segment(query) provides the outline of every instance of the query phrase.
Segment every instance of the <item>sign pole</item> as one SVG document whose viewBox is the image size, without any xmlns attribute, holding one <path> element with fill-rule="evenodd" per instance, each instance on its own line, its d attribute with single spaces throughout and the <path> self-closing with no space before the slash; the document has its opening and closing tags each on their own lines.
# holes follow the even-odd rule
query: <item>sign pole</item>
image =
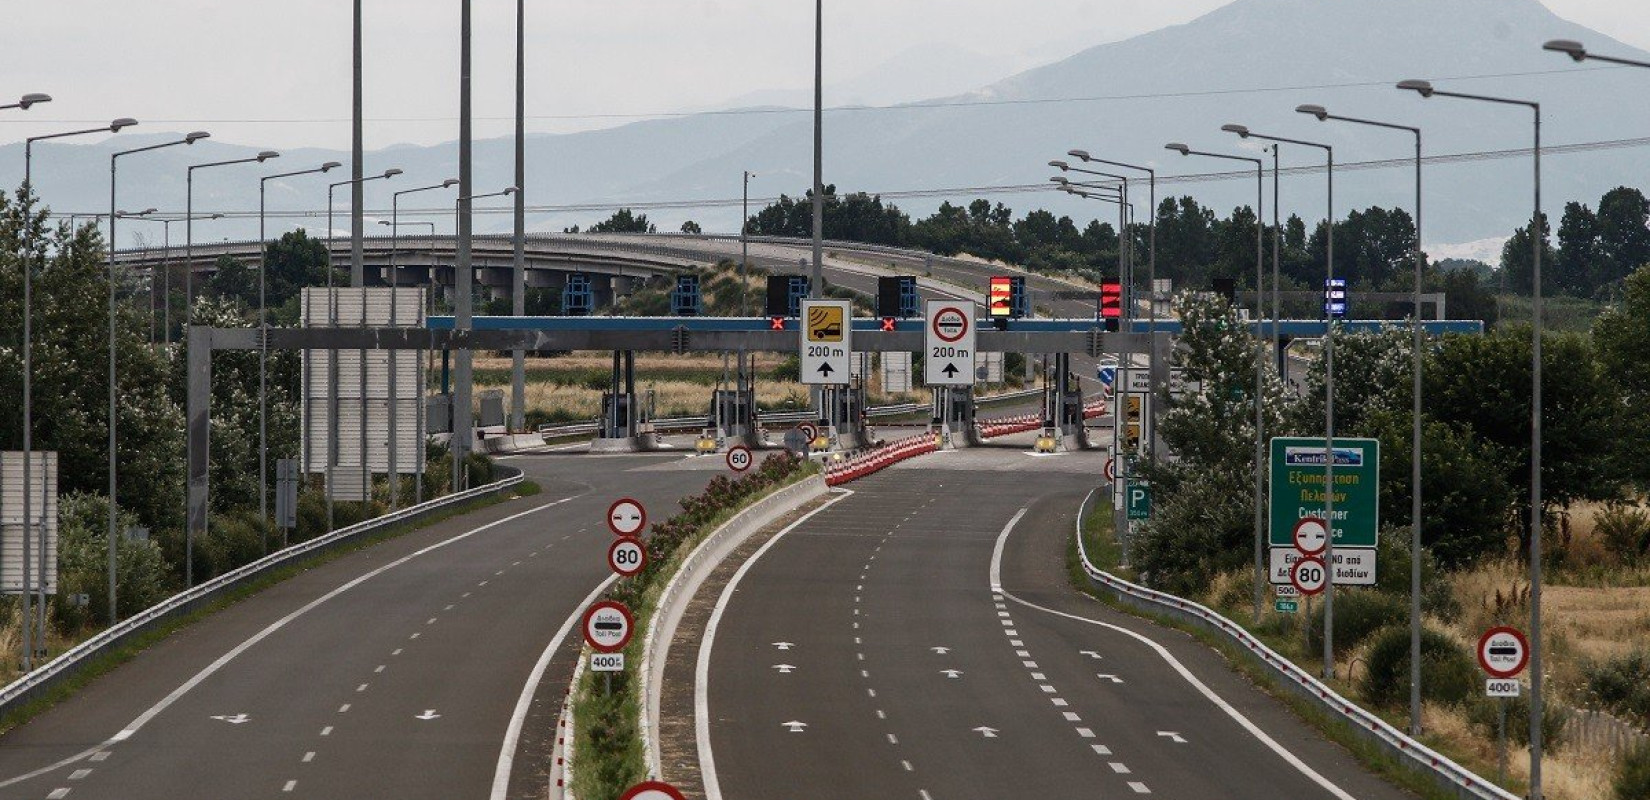
<svg viewBox="0 0 1650 800">
<path fill-rule="evenodd" d="M 1499 699 L 1498 705 L 1499 709 L 1498 724 L 1498 767 L 1497 778 L 1498 782 L 1504 783 L 1507 769 L 1508 755 L 1508 750 L 1506 732 L 1507 707 L 1508 701 L 1504 697 Z"/>
</svg>

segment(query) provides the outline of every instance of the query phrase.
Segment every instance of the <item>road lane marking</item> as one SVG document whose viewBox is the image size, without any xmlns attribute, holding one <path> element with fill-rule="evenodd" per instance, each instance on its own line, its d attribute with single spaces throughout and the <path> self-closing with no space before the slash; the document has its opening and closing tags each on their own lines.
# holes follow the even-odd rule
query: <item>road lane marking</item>
<svg viewBox="0 0 1650 800">
<path fill-rule="evenodd" d="M 104 761 L 109 757 L 111 753 L 105 750 L 106 751 L 100 751 L 91 755 L 90 760 L 93 762 L 100 762 Z"/>
<path fill-rule="evenodd" d="M 73 771 L 68 777 L 69 780 L 80 780 L 91 774 L 93 770 L 84 768 Z"/>
<path fill-rule="evenodd" d="M 1007 541 L 1019 520 L 1027 513 L 1028 508 L 1022 508 L 1001 531 L 994 547 L 989 571 L 990 589 L 1023 606 L 1056 616 L 1111 630 L 1132 638 L 1153 650 L 1199 693 L 1219 708 L 1265 746 L 1306 777 L 1341 800 L 1355 800 L 1355 798 L 1308 765 L 1275 740 L 1199 679 L 1161 644 L 1142 634 L 1120 626 L 1064 612 L 1027 601 L 1003 589 L 1001 578 L 1001 564 Z M 1087 729 L 1077 729 L 1085 738 L 1093 738 L 1093 733 Z M 1114 682 L 1121 683 L 1120 679 L 1113 678 Z"/>
<path fill-rule="evenodd" d="M 909 772 L 915 770 L 908 760 L 902 760 L 901 763 L 904 770 Z"/>
<path fill-rule="evenodd" d="M 1108 746 L 1099 744 L 1090 745 L 1094 752 L 1100 755 L 1112 755 L 1112 752 Z"/>
<path fill-rule="evenodd" d="M 1069 722 L 1080 722 L 1081 718 L 1077 713 L 1069 711 L 1061 712 L 1064 719 Z"/>
<path fill-rule="evenodd" d="M 368 688 L 369 684 L 363 683 L 358 686 L 356 691 L 359 693 L 364 692 Z"/>
<path fill-rule="evenodd" d="M 1050 700 L 1055 707 L 1068 707 L 1070 703 L 1062 698 L 1058 697 L 1055 697 Z"/>
<path fill-rule="evenodd" d="M 709 670 L 717 629 L 735 590 L 748 572 L 773 545 L 820 513 L 853 494 L 852 490 L 832 490 L 835 496 L 774 534 L 743 563 L 725 585 L 714 606 L 701 641 L 695 672 L 695 734 L 706 800 L 723 800 L 716 770 L 710 738 L 709 693 Z M 504 800 L 496 785 L 493 800 Z M 867 688 L 868 695 L 874 699 L 876 690 Z"/>
<path fill-rule="evenodd" d="M 886 734 L 888 740 L 890 744 L 897 745 L 898 743 L 897 737 L 892 733 Z"/>
<path fill-rule="evenodd" d="M 376 673 L 381 673 L 385 670 L 387 665 L 380 664 L 376 667 L 374 671 Z"/>
<path fill-rule="evenodd" d="M 67 787 L 61 787 L 55 789 L 47 795 L 48 800 L 60 800 L 68 795 L 71 790 Z"/>
<path fill-rule="evenodd" d="M 342 704 L 338 710 L 338 713 L 346 713 L 351 709 L 351 704 L 346 703 Z"/>
<path fill-rule="evenodd" d="M 381 574 L 429 553 L 504 524 L 575 499 L 583 494 L 552 501 L 476 527 L 398 558 L 350 580 L 271 623 L 210 663 L 142 713 L 108 740 L 91 748 L 35 770 L 0 781 L 0 788 L 26 781 L 82 761 L 110 744 L 126 740 L 200 684 L 250 648 L 321 605 Z"/>
<path fill-rule="evenodd" d="M 1109 766 L 1116 774 L 1130 774 L 1130 770 L 1123 762 L 1109 762 Z"/>
<path fill-rule="evenodd" d="M 1075 730 L 1081 738 L 1095 738 L 1095 734 L 1091 728 L 1080 727 Z"/>
<path fill-rule="evenodd" d="M 884 711 L 880 709 L 876 709 L 876 714 L 880 720 L 886 720 L 886 715 Z"/>
<path fill-rule="evenodd" d="M 1138 782 L 1129 782 L 1128 785 L 1136 794 L 1150 794 L 1151 792 L 1149 788 L 1144 783 Z"/>
<path fill-rule="evenodd" d="M 398 648 L 391 652 L 391 656 L 399 656 L 403 652 L 403 648 Z"/>
<path fill-rule="evenodd" d="M 326 737 L 330 735 L 334 729 L 333 726 L 324 726 L 320 732 L 320 736 Z"/>
<path fill-rule="evenodd" d="M 307 751 L 304 755 L 301 760 L 302 763 L 308 763 L 312 762 L 316 754 L 316 751 Z"/>
<path fill-rule="evenodd" d="M 288 780 L 284 785 L 282 791 L 285 793 L 293 792 L 296 786 L 296 780 Z"/>
</svg>

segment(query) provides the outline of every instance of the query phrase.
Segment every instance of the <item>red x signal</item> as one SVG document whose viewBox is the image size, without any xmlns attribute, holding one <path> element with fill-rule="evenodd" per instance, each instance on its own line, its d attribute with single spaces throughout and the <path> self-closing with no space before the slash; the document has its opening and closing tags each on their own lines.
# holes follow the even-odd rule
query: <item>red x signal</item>
<svg viewBox="0 0 1650 800">
<path fill-rule="evenodd" d="M 881 321 L 881 331 L 886 332 L 892 332 L 896 330 L 896 319 L 893 317 L 884 317 Z"/>
<path fill-rule="evenodd" d="M 785 328 L 785 318 L 780 316 L 775 316 L 770 319 L 770 330 L 779 331 L 783 331 Z"/>
</svg>

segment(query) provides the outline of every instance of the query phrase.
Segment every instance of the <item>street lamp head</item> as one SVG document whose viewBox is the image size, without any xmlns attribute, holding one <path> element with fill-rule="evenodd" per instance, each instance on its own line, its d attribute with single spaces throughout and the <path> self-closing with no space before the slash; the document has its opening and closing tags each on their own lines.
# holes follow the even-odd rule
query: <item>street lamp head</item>
<svg viewBox="0 0 1650 800">
<path fill-rule="evenodd" d="M 501 194 L 506 196 L 515 194 L 519 191 L 519 187 L 511 186 L 503 190 Z"/>
<path fill-rule="evenodd" d="M 1177 152 L 1184 156 L 1189 155 L 1190 149 L 1188 146 L 1182 143 L 1174 142 L 1176 143 L 1169 143 L 1164 146 L 1166 149 Z"/>
<path fill-rule="evenodd" d="M 382 177 L 387 179 L 403 173 L 403 170 L 396 168 L 390 168 L 383 173 Z"/>
<path fill-rule="evenodd" d="M 1412 79 L 1399 82 L 1395 87 L 1401 90 L 1408 90 L 1415 91 L 1423 97 L 1431 97 L 1435 91 L 1430 81 Z"/>
<path fill-rule="evenodd" d="M 1585 61 L 1588 55 L 1584 46 L 1579 42 L 1572 40 L 1549 40 L 1542 45 L 1544 50 L 1564 53 L 1577 62 Z"/>
<path fill-rule="evenodd" d="M 330 161 L 323 164 L 320 168 L 320 172 L 324 173 L 328 172 L 332 169 L 342 166 L 340 162 Z"/>
<path fill-rule="evenodd" d="M 117 133 L 124 128 L 138 125 L 138 120 L 131 118 L 117 118 L 110 123 L 109 130 Z"/>
<path fill-rule="evenodd" d="M 268 150 L 260 152 L 256 157 L 256 160 L 260 163 L 274 158 L 278 158 L 280 154 L 277 151 Z"/>
<path fill-rule="evenodd" d="M 1322 121 L 1328 119 L 1328 112 L 1323 106 L 1314 104 L 1305 104 L 1297 106 L 1296 112 L 1311 115 Z"/>
<path fill-rule="evenodd" d="M 1048 166 L 1060 169 L 1060 170 L 1065 171 L 1070 169 L 1069 163 L 1061 160 L 1052 160 L 1048 162 Z"/>
<path fill-rule="evenodd" d="M 20 109 L 27 110 L 34 104 L 48 102 L 52 100 L 51 96 L 43 93 L 30 93 L 22 96 L 18 105 Z"/>
<path fill-rule="evenodd" d="M 1250 132 L 1246 126 L 1238 124 L 1229 124 L 1221 125 L 1221 130 L 1225 132 L 1235 133 L 1242 138 L 1249 138 Z"/>
<path fill-rule="evenodd" d="M 1063 177 L 1056 176 L 1048 178 L 1048 181 L 1056 183 L 1062 186 L 1069 186 L 1069 180 Z"/>
<path fill-rule="evenodd" d="M 185 136 L 184 142 L 191 145 L 198 140 L 205 139 L 210 137 L 210 133 L 203 131 L 196 131 L 190 133 Z"/>
<path fill-rule="evenodd" d="M 377 224 L 387 226 L 392 225 L 392 220 L 379 220 Z"/>
<path fill-rule="evenodd" d="M 446 188 L 454 186 L 459 184 L 460 182 L 458 179 L 450 178 L 445 180 L 441 183 L 442 188 Z"/>
<path fill-rule="evenodd" d="M 1090 154 L 1085 150 L 1076 149 L 1068 151 L 1068 155 L 1079 159 L 1086 162 L 1091 160 Z"/>
</svg>

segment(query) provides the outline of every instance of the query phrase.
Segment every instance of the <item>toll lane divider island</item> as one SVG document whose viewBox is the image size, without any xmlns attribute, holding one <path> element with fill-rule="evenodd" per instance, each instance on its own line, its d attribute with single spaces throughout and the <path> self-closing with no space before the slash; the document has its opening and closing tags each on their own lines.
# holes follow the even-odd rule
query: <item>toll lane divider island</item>
<svg viewBox="0 0 1650 800">
<path fill-rule="evenodd" d="M 1360 736 L 1372 742 L 1417 773 L 1429 777 L 1445 790 L 1481 800 L 1520 800 L 1514 795 L 1416 740 L 1346 698 L 1285 657 L 1277 653 L 1238 624 L 1200 603 L 1135 584 L 1096 567 L 1089 557 L 1082 532 L 1083 514 L 1092 498 L 1092 493 L 1078 510 L 1076 535 L 1081 565 L 1092 586 L 1128 606 L 1147 613 L 1163 614 L 1219 634 L 1238 646 L 1290 690 L 1329 711 Z"/>
</svg>

